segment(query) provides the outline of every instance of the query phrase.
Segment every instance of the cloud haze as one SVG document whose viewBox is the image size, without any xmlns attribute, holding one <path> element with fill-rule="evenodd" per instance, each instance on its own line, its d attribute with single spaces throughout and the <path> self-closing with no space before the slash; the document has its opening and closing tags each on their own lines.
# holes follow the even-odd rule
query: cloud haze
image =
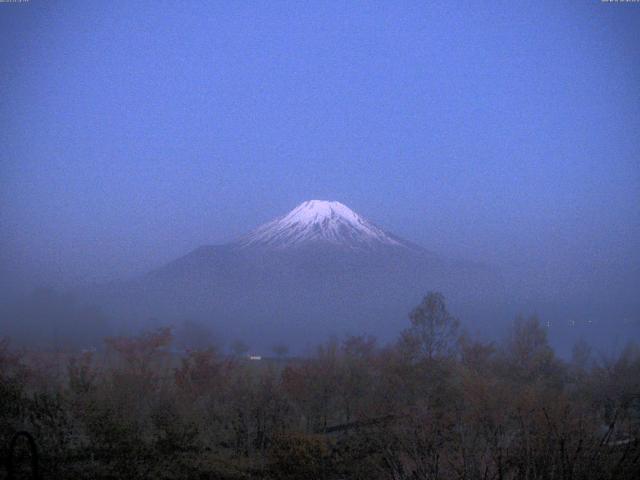
<svg viewBox="0 0 640 480">
<path fill-rule="evenodd" d="M 545 305 L 562 305 L 600 312 L 637 318 L 640 307 L 635 297 L 640 271 L 640 10 L 590 2 L 573 5 L 542 1 L 530 5 L 492 4 L 481 10 L 464 4 L 342 5 L 208 5 L 70 2 L 64 5 L 35 2 L 0 7 L 2 94 L 0 144 L 0 246 L 5 290 L 47 284 L 63 288 L 127 277 L 156 268 L 202 245 L 226 242 L 312 198 L 338 200 L 390 231 L 445 256 L 471 259 L 500 267 L 518 299 L 516 309 L 545 310 Z"/>
</svg>

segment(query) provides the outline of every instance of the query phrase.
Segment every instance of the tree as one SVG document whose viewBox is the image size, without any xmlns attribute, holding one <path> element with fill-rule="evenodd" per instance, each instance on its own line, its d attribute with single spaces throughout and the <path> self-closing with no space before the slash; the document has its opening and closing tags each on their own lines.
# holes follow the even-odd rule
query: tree
<svg viewBox="0 0 640 480">
<path fill-rule="evenodd" d="M 116 353 L 124 363 L 125 367 L 136 373 L 153 373 L 157 368 L 157 363 L 167 352 L 173 338 L 171 327 L 165 327 L 143 333 L 135 337 L 111 337 L 104 339 L 108 352 Z"/>
<path fill-rule="evenodd" d="M 530 381 L 540 377 L 550 378 L 558 374 L 558 365 L 553 350 L 549 345 L 546 330 L 540 323 L 537 316 L 532 316 L 528 318 L 519 317 L 515 320 L 509 333 L 506 348 L 506 367 L 511 376 L 515 375 L 519 380 Z"/>
<path fill-rule="evenodd" d="M 289 352 L 289 348 L 286 344 L 280 343 L 276 344 L 272 348 L 273 353 L 279 358 L 283 358 L 287 356 Z"/>
<path fill-rule="evenodd" d="M 249 346 L 244 342 L 243 341 L 238 339 L 234 341 L 231 345 L 231 349 L 234 356 L 239 357 L 245 356 L 249 350 Z"/>
<path fill-rule="evenodd" d="M 486 343 L 479 340 L 471 338 L 467 333 L 463 333 L 459 339 L 460 359 L 463 366 L 476 372 L 481 372 L 491 370 L 491 365 L 496 349 L 492 342 Z"/>
<path fill-rule="evenodd" d="M 206 325 L 200 322 L 191 320 L 185 320 L 176 331 L 176 342 L 178 346 L 186 350 L 207 350 L 216 347 L 216 339 L 211 329 Z"/>
<path fill-rule="evenodd" d="M 459 321 L 448 312 L 443 294 L 436 292 L 429 292 L 422 301 L 409 315 L 411 326 L 403 331 L 401 335 L 401 345 L 404 351 L 412 357 L 431 360 L 438 357 L 445 357 L 450 356 L 456 352 L 458 339 Z"/>
</svg>

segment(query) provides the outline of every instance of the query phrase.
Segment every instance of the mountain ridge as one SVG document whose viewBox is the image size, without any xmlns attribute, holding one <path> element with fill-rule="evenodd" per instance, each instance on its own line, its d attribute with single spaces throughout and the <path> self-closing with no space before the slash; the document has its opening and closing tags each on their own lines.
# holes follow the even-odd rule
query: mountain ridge
<svg viewBox="0 0 640 480">
<path fill-rule="evenodd" d="M 368 250 L 378 248 L 417 248 L 408 242 L 384 230 L 338 201 L 316 200 L 308 200 L 293 208 L 290 212 L 260 226 L 231 243 L 240 248 L 264 248 L 278 250 L 290 248 L 298 248 L 314 244 L 323 244 L 353 250 Z"/>
<path fill-rule="evenodd" d="M 169 324 L 190 319 L 206 323 L 226 338 L 243 338 L 259 344 L 282 340 L 296 341 L 309 335 L 320 337 L 356 331 L 386 337 L 397 333 L 395 319 L 402 319 L 428 290 L 442 291 L 455 306 L 475 308 L 487 300 L 487 295 L 497 283 L 495 273 L 473 262 L 452 261 L 387 232 L 339 202 L 311 200 L 301 204 L 286 214 L 262 225 L 236 240 L 223 244 L 202 246 L 132 281 L 113 284 L 95 293 L 115 316 L 138 326 L 147 319 Z"/>
</svg>

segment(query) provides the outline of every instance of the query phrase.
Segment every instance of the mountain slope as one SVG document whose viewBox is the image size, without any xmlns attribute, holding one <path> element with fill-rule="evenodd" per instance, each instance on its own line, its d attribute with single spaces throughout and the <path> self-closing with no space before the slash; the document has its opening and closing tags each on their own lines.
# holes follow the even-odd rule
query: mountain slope
<svg viewBox="0 0 640 480">
<path fill-rule="evenodd" d="M 160 323 L 178 323 L 188 318 L 205 322 L 227 339 L 241 337 L 257 346 L 284 340 L 297 346 L 307 338 L 315 338 L 314 343 L 330 334 L 367 332 L 384 337 L 395 334 L 404 324 L 407 312 L 427 290 L 443 291 L 460 313 L 465 305 L 475 308 L 487 299 L 497 281 L 497 276 L 485 267 L 466 262 L 452 262 L 385 231 L 339 202 L 312 200 L 303 203 L 288 213 L 227 244 L 201 247 L 182 257 L 137 279 L 112 285 L 100 292 L 101 303 L 108 306 L 111 314 L 137 325 L 151 317 Z"/>
<path fill-rule="evenodd" d="M 361 249 L 368 250 L 383 247 L 409 247 L 408 242 L 404 242 L 381 229 L 356 213 L 340 202 L 334 201 L 311 200 L 302 203 L 287 214 L 259 227 L 236 242 L 241 247 L 252 247 L 276 249 L 287 249 L 316 244 L 332 245 L 336 247 L 357 250 Z"/>
</svg>

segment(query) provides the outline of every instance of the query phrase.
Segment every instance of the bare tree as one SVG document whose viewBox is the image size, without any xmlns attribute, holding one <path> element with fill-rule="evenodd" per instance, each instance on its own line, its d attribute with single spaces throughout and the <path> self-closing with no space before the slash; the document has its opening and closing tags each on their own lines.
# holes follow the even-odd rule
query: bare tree
<svg viewBox="0 0 640 480">
<path fill-rule="evenodd" d="M 414 357 L 430 359 L 449 356 L 456 353 L 459 334 L 459 321 L 448 312 L 443 294 L 436 292 L 429 292 L 423 300 L 409 315 L 411 326 L 403 331 L 401 337 L 401 343 L 405 351 Z"/>
</svg>

